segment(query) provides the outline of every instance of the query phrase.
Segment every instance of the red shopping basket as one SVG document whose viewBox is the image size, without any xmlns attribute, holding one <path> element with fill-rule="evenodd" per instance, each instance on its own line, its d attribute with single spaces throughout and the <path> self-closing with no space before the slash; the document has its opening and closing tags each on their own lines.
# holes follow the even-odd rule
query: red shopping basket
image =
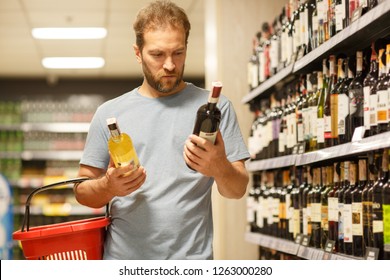
<svg viewBox="0 0 390 280">
<path fill-rule="evenodd" d="M 29 260 L 93 260 L 102 259 L 103 253 L 103 247 L 106 231 L 106 227 L 110 224 L 110 220 L 108 212 L 108 204 L 106 210 L 106 216 L 48 225 L 40 226 L 29 228 L 30 210 L 30 203 L 33 196 L 37 193 L 57 186 L 83 182 L 89 178 L 76 178 L 44 186 L 33 191 L 27 199 L 25 213 L 21 230 L 17 231 L 13 233 L 13 239 L 20 240 L 25 258 Z"/>
</svg>

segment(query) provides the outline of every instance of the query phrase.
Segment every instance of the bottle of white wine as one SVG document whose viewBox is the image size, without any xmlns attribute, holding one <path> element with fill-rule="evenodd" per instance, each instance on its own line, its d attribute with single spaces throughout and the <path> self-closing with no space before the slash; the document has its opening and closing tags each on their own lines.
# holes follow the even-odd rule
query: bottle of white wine
<svg viewBox="0 0 390 280">
<path fill-rule="evenodd" d="M 203 105 L 198 109 L 195 123 L 193 133 L 194 134 L 211 142 L 214 144 L 221 119 L 221 112 L 217 106 L 221 91 L 222 87 L 222 82 L 212 82 L 212 89 L 209 94 L 208 103 Z"/>
<path fill-rule="evenodd" d="M 119 167 L 124 166 L 131 164 L 134 166 L 134 169 L 138 168 L 139 164 L 139 160 L 131 139 L 129 135 L 125 133 L 121 133 L 116 118 L 107 118 L 107 123 L 111 136 L 108 142 L 108 147 L 110 155 L 115 165 L 115 167 Z"/>
</svg>

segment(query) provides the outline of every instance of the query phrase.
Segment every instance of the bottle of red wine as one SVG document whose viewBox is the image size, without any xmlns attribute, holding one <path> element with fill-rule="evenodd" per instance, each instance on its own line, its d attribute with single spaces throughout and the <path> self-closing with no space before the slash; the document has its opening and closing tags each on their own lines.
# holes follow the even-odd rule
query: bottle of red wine
<svg viewBox="0 0 390 280">
<path fill-rule="evenodd" d="M 193 134 L 197 135 L 213 143 L 214 145 L 221 118 L 221 112 L 217 106 L 221 91 L 222 87 L 222 82 L 212 82 L 212 89 L 209 94 L 208 103 L 203 105 L 198 109 L 195 123 L 193 131 Z"/>
</svg>

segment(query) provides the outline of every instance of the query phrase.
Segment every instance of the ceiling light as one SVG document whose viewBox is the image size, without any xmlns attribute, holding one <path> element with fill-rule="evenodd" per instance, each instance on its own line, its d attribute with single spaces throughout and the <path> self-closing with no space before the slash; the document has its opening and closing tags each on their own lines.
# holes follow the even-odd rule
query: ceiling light
<svg viewBox="0 0 390 280">
<path fill-rule="evenodd" d="M 45 68 L 54 69 L 92 69 L 101 68 L 104 66 L 105 62 L 104 58 L 98 57 L 47 57 L 42 59 L 42 64 Z"/>
<path fill-rule="evenodd" d="M 108 31 L 104 28 L 96 27 L 92 27 L 82 28 L 76 27 L 78 28 L 32 28 L 32 36 L 36 39 L 100 39 L 106 37 Z"/>
</svg>

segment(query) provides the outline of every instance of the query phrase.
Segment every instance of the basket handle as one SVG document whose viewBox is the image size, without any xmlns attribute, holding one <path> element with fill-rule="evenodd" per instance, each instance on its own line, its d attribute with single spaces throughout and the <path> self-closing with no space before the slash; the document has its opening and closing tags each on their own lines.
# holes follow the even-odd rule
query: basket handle
<svg viewBox="0 0 390 280">
<path fill-rule="evenodd" d="M 40 192 L 50 189 L 52 189 L 58 186 L 79 183 L 83 182 L 90 179 L 91 178 L 85 177 L 79 177 L 81 178 L 77 178 L 61 181 L 47 185 L 41 187 L 36 189 L 30 193 L 26 201 L 25 215 L 24 216 L 22 225 L 21 232 L 24 232 L 26 227 L 26 231 L 29 231 L 30 211 L 30 207 L 31 201 L 34 195 Z M 107 204 L 106 207 L 106 217 L 110 216 L 109 215 L 109 204 Z"/>
</svg>

